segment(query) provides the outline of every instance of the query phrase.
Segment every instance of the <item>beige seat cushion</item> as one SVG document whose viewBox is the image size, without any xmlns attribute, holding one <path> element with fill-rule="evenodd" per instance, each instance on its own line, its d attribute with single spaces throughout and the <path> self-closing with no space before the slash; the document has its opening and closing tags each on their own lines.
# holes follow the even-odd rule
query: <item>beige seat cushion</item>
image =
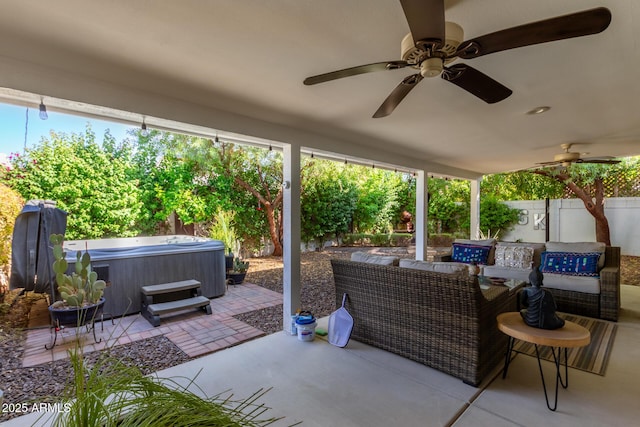
<svg viewBox="0 0 640 427">
<path fill-rule="evenodd" d="M 426 271 L 457 275 L 458 276 L 465 276 L 470 275 L 469 267 L 474 267 L 463 263 L 451 262 L 431 262 L 406 259 L 400 259 L 399 264 L 400 268 L 408 268 Z"/>
<path fill-rule="evenodd" d="M 593 294 L 600 294 L 600 282 L 599 277 L 594 277 L 574 276 L 562 274 L 550 273 L 543 273 L 543 288 L 548 288 Z"/>
<path fill-rule="evenodd" d="M 393 256 L 387 256 L 370 254 L 365 252 L 354 252 L 351 256 L 351 261 L 368 263 L 382 265 L 392 266 L 397 266 L 399 262 L 399 257 Z"/>
<path fill-rule="evenodd" d="M 516 268 L 502 267 L 494 265 L 485 266 L 483 270 L 483 275 L 489 277 L 494 277 L 519 280 L 527 282 L 529 281 L 529 275 L 532 271 L 529 269 L 522 269 Z"/>
</svg>

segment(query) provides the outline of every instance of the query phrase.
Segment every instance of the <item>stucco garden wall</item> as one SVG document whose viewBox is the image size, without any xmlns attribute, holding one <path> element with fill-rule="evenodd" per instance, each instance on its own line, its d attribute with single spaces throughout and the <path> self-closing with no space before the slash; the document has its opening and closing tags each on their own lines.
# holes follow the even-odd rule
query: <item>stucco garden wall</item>
<svg viewBox="0 0 640 427">
<path fill-rule="evenodd" d="M 521 210 L 520 221 L 511 231 L 504 232 L 499 236 L 500 240 L 509 241 L 545 242 L 545 228 L 549 226 L 549 241 L 573 242 L 582 241 L 595 241 L 595 220 L 587 211 L 582 201 L 578 199 L 551 199 L 549 203 L 549 216 L 548 220 L 544 217 L 545 211 L 545 200 L 525 201 L 509 201 L 507 205 Z M 611 245 L 620 246 L 623 255 L 640 256 L 640 198 L 611 198 L 605 200 L 605 213 L 609 222 L 611 237 Z"/>
</svg>

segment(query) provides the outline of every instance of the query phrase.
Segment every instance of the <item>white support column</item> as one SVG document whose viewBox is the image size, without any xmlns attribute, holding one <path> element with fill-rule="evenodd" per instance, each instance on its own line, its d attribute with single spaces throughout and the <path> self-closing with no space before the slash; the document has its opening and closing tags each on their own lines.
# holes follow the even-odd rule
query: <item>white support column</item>
<svg viewBox="0 0 640 427">
<path fill-rule="evenodd" d="M 291 315 L 301 308 L 300 257 L 301 232 L 300 177 L 300 165 L 301 155 L 299 146 L 285 145 L 283 149 L 284 158 L 283 169 L 283 287 L 283 327 L 286 332 L 290 332 Z"/>
<path fill-rule="evenodd" d="M 416 260 L 426 261 L 427 254 L 428 238 L 427 227 L 428 205 L 428 184 L 426 171 L 417 171 L 416 176 L 416 204 L 415 227 Z"/>
<path fill-rule="evenodd" d="M 470 239 L 480 239 L 480 185 L 482 178 L 478 178 L 480 179 L 470 181 Z"/>
</svg>

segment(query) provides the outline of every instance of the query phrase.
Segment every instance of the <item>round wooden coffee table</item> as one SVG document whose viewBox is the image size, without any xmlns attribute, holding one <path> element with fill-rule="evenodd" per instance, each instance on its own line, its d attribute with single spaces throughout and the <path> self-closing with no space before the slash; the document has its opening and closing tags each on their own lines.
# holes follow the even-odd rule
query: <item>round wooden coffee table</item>
<svg viewBox="0 0 640 427">
<path fill-rule="evenodd" d="M 561 328 L 553 330 L 542 329 L 529 326 L 524 322 L 519 312 L 507 312 L 497 316 L 498 329 L 505 333 L 509 338 L 503 373 L 503 380 L 506 376 L 513 350 L 514 342 L 517 339 L 534 344 L 547 406 L 552 412 L 557 409 L 558 387 L 559 382 L 565 390 L 568 386 L 567 348 L 587 346 L 590 342 L 590 331 L 574 322 L 565 321 L 565 325 Z M 551 348 L 556 370 L 555 400 L 553 408 L 549 403 L 544 376 L 540 359 L 538 345 L 547 346 Z M 561 375 L 562 353 L 564 348 L 564 360 L 565 374 L 564 381 Z"/>
</svg>

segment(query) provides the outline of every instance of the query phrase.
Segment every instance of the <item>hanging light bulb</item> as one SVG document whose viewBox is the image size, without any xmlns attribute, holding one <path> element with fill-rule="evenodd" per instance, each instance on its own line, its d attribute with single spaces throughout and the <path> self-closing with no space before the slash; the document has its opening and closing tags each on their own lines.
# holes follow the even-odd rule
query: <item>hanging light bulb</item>
<svg viewBox="0 0 640 427">
<path fill-rule="evenodd" d="M 215 143 L 219 143 L 219 139 L 217 135 L 215 135 L 214 141 Z"/>
<path fill-rule="evenodd" d="M 145 137 L 149 136 L 149 132 L 147 128 L 144 117 L 142 123 L 141 128 L 141 134 L 144 138 Z"/>
<path fill-rule="evenodd" d="M 44 105 L 43 100 L 41 97 L 41 102 L 39 106 L 39 118 L 42 120 L 46 120 L 48 119 L 48 115 L 45 104 Z"/>
<path fill-rule="evenodd" d="M 272 146 L 270 143 L 269 147 L 269 151 L 272 151 Z"/>
</svg>

